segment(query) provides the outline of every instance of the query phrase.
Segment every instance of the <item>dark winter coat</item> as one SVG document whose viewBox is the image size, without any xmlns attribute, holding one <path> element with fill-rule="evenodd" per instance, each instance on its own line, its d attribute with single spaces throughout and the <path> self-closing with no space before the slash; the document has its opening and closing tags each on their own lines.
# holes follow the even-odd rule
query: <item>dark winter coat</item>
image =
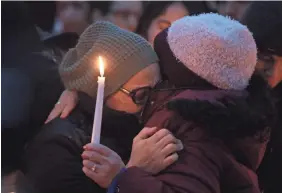
<svg viewBox="0 0 282 193">
<path fill-rule="evenodd" d="M 28 12 L 23 2 L 3 2 L 2 25 L 3 23 L 2 38 L 2 64 L 1 68 L 4 79 L 2 89 L 2 104 L 1 108 L 2 114 L 2 126 L 1 130 L 2 138 L 2 153 L 3 157 L 2 164 L 4 173 L 9 172 L 20 167 L 20 157 L 25 143 L 35 134 L 37 129 L 42 125 L 47 118 L 54 105 L 57 101 L 64 88 L 57 69 L 57 64 L 40 54 L 43 50 L 43 46 L 35 27 L 30 19 Z"/>
<path fill-rule="evenodd" d="M 179 99 L 184 99 L 189 101 L 190 106 L 188 115 L 181 116 L 177 113 L 168 109 L 163 105 L 158 105 L 152 112 L 152 116 L 148 120 L 146 126 L 156 126 L 160 128 L 167 128 L 179 139 L 184 143 L 184 150 L 179 155 L 179 159 L 177 162 L 158 174 L 153 176 L 136 167 L 130 168 L 119 176 L 118 181 L 118 188 L 120 193 L 186 193 L 190 192 L 197 193 L 217 193 L 221 192 L 252 193 L 260 193 L 258 185 L 257 176 L 255 172 L 262 158 L 266 143 L 258 143 L 252 138 L 234 140 L 232 141 L 225 141 L 214 138 L 202 127 L 194 121 L 203 119 L 209 121 L 213 126 L 213 115 L 216 122 L 214 125 L 223 126 L 219 122 L 220 111 L 227 111 L 218 102 L 218 100 L 227 96 L 231 96 L 244 97 L 245 93 L 239 93 L 219 91 L 196 91 L 188 90 L 175 95 L 168 92 L 162 98 L 164 102 Z M 231 119 L 222 121 L 231 121 L 230 124 L 236 123 L 236 116 Z M 187 120 L 194 119 L 193 122 Z"/>
<path fill-rule="evenodd" d="M 67 119 L 62 119 L 58 118 L 43 126 L 38 134 L 28 145 L 26 149 L 25 162 L 25 174 L 28 181 L 30 182 L 36 193 L 59 193 L 63 192 L 74 193 L 82 192 L 86 193 L 90 192 L 101 193 L 106 192 L 106 190 L 101 188 L 84 174 L 82 170 L 83 165 L 81 155 L 85 144 L 90 143 L 92 129 L 93 115 L 92 113 L 95 103 L 93 99 L 84 94 L 80 93 L 80 102 L 78 106 Z M 132 140 L 136 134 L 134 132 L 139 132 L 138 128 L 134 131 L 134 125 L 138 124 L 138 119 L 124 116 L 122 120 L 120 116 L 117 116 L 106 108 L 104 112 L 103 120 L 101 143 L 118 153 L 126 163 L 129 158 L 131 150 Z M 117 131 L 127 130 L 130 132 L 119 132 Z M 127 134 L 122 137 L 121 133 Z M 118 138 L 113 138 L 114 135 Z"/>
<path fill-rule="evenodd" d="M 271 136 L 271 138 L 263 161 L 259 169 L 259 173 L 260 182 L 261 186 L 265 193 L 280 193 L 281 191 L 282 168 L 282 140 L 281 142 L 282 136 L 282 118 L 281 120 L 282 114 L 282 82 L 281 82 L 273 89 L 273 93 L 276 99 L 276 105 L 278 112 L 278 114 L 276 124 Z"/>
</svg>

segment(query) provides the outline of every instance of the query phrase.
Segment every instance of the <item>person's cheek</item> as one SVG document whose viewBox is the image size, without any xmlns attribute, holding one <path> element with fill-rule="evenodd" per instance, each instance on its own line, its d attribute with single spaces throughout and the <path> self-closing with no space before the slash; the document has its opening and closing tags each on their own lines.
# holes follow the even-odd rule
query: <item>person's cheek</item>
<svg viewBox="0 0 282 193">
<path fill-rule="evenodd" d="M 128 97 L 126 100 L 124 97 L 123 102 L 123 106 L 120 107 L 121 110 L 123 110 L 128 113 L 136 113 L 140 111 L 141 109 L 141 107 L 140 106 L 135 104 L 131 99 L 129 101 Z"/>
<path fill-rule="evenodd" d="M 278 83 L 282 81 L 282 57 L 275 57 L 275 61 L 276 61 L 273 67 L 273 74 L 269 79 L 269 83 L 271 87 L 275 87 Z"/>
</svg>

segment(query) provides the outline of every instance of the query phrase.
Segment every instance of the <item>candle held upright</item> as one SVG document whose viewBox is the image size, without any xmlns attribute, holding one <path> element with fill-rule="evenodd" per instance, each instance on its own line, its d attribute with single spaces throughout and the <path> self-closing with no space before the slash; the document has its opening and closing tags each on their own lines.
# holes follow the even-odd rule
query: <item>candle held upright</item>
<svg viewBox="0 0 282 193">
<path fill-rule="evenodd" d="M 100 143 L 101 127 L 103 107 L 104 93 L 105 84 L 104 69 L 104 64 L 103 60 L 101 56 L 99 56 L 99 64 L 100 76 L 98 76 L 98 84 L 97 93 L 95 110 L 93 126 L 91 141 L 91 143 Z"/>
</svg>

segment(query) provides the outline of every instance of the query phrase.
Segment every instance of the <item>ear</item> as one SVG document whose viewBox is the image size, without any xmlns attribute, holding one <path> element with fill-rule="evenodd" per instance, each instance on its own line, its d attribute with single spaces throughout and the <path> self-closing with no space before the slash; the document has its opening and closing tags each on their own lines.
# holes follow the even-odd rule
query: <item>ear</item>
<svg viewBox="0 0 282 193">
<path fill-rule="evenodd" d="M 95 7 L 92 11 L 91 15 L 91 19 L 92 23 L 93 23 L 100 20 L 104 20 L 105 19 L 105 15 L 104 17 L 102 13 L 99 9 L 95 9 Z"/>
</svg>

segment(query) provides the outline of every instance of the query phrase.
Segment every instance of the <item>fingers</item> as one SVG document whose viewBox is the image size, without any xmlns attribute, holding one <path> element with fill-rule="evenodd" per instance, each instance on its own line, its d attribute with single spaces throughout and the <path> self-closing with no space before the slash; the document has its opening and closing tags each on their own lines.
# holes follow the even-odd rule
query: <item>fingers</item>
<svg viewBox="0 0 282 193">
<path fill-rule="evenodd" d="M 158 131 L 151 137 L 150 138 L 149 140 L 151 140 L 156 143 L 160 141 L 161 139 L 167 135 L 171 134 L 171 132 L 166 129 L 162 129 Z"/>
<path fill-rule="evenodd" d="M 72 111 L 75 107 L 75 104 L 71 103 L 72 104 L 67 104 L 63 109 L 60 117 L 62 118 L 66 118 Z"/>
<path fill-rule="evenodd" d="M 146 139 L 150 137 L 156 133 L 157 131 L 157 127 L 153 127 L 149 128 L 150 127 L 146 127 L 142 129 L 139 133 L 134 139 L 135 140 L 139 140 Z"/>
<path fill-rule="evenodd" d="M 175 153 L 165 158 L 163 162 L 164 164 L 164 169 L 178 160 L 178 156 L 179 157 L 177 153 Z"/>
<path fill-rule="evenodd" d="M 103 163 L 105 161 L 105 157 L 100 154 L 97 153 L 93 151 L 84 151 L 81 156 L 83 156 L 81 157 L 85 160 L 87 160 L 87 159 L 92 161 L 96 163 Z"/>
<path fill-rule="evenodd" d="M 60 104 L 56 104 L 49 115 L 46 121 L 45 120 L 45 124 L 49 122 L 57 117 L 59 117 L 62 112 L 64 108 L 64 105 Z"/>
<path fill-rule="evenodd" d="M 45 122 L 45 124 L 59 116 L 62 118 L 66 118 L 75 107 L 77 103 L 78 99 L 78 96 L 76 91 L 66 90 L 61 94 L 59 101 L 54 107 Z"/>
<path fill-rule="evenodd" d="M 113 153 L 113 150 L 112 150 L 105 146 L 101 144 L 90 143 L 86 145 L 85 144 L 84 149 L 90 151 L 95 151 L 97 153 L 107 157 L 108 156 L 112 153 Z"/>
<path fill-rule="evenodd" d="M 67 101 L 66 102 L 66 104 L 62 112 L 61 117 L 62 118 L 66 118 L 72 111 L 76 106 L 77 104 L 78 99 L 78 95 L 76 91 L 72 90 L 68 90 L 64 91 L 64 93 L 65 95 L 63 100 Z"/>
<path fill-rule="evenodd" d="M 91 179 L 101 187 L 106 188 L 107 188 L 107 187 L 109 183 L 107 183 L 107 178 L 103 175 L 105 175 L 105 172 L 98 170 L 97 166 L 95 166 L 95 170 L 93 171 L 90 169 L 86 167 L 83 167 L 82 170 L 85 174 L 85 175 Z"/>
<path fill-rule="evenodd" d="M 166 145 L 171 144 L 169 143 L 175 144 L 179 143 L 177 139 L 171 134 L 167 134 L 169 135 L 164 136 L 161 140 L 157 142 L 157 144 L 160 148 L 164 148 Z"/>
<path fill-rule="evenodd" d="M 100 171 L 100 174 L 102 170 L 103 172 L 102 165 L 96 163 L 88 160 L 83 160 L 83 166 L 92 172 L 99 173 Z M 95 168 L 94 172 L 93 169 L 93 168 Z"/>
<path fill-rule="evenodd" d="M 166 157 L 171 154 L 176 153 L 176 152 L 181 150 L 181 147 L 177 144 L 169 143 L 171 144 L 166 145 L 161 151 L 161 153 L 163 153 L 165 157 Z"/>
<path fill-rule="evenodd" d="M 182 140 L 177 139 L 177 143 L 176 144 L 178 147 L 178 151 L 184 150 L 183 149 L 184 147 L 182 142 L 180 141 Z"/>
<path fill-rule="evenodd" d="M 95 181 L 95 180 L 98 176 L 99 174 L 96 173 L 98 172 L 94 172 L 90 169 L 86 167 L 83 167 L 82 170 L 85 174 L 86 176 Z"/>
</svg>

